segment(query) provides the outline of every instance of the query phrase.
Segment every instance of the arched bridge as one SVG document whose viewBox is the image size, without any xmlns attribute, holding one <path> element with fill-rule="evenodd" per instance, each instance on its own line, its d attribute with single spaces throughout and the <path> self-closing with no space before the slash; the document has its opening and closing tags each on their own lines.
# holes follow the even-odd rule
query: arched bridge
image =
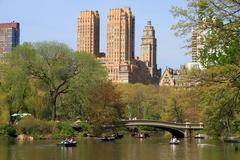
<svg viewBox="0 0 240 160">
<path fill-rule="evenodd" d="M 203 128 L 204 127 L 202 122 L 198 123 L 192 123 L 188 122 L 184 123 L 178 123 L 162 121 L 148 120 L 122 120 L 123 125 L 126 126 L 146 126 L 155 127 L 168 131 L 174 136 L 179 137 L 177 138 L 192 137 L 192 131 L 195 130 L 202 130 Z"/>
</svg>

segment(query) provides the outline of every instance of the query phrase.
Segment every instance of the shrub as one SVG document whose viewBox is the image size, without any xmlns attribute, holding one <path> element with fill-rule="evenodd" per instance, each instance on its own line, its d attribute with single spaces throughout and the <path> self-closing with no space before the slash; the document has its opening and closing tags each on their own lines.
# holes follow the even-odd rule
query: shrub
<svg viewBox="0 0 240 160">
<path fill-rule="evenodd" d="M 6 127 L 6 131 L 8 136 L 15 137 L 17 136 L 16 132 L 17 134 L 16 129 L 16 128 L 10 125 Z"/>
<path fill-rule="evenodd" d="M 22 134 L 35 135 L 39 136 L 40 135 L 52 134 L 54 132 L 55 128 L 55 122 L 51 121 L 50 122 L 48 121 L 36 119 L 32 117 L 26 117 L 19 121 L 19 122 L 17 126 L 17 130 L 18 134 Z"/>
<path fill-rule="evenodd" d="M 0 125 L 0 135 L 6 135 L 7 131 L 6 130 L 7 126 L 5 125 Z"/>
<path fill-rule="evenodd" d="M 33 117 L 26 117 L 22 119 L 21 119 L 16 127 L 17 129 L 17 133 L 20 134 L 25 134 L 40 138 L 46 136 L 51 135 L 55 138 L 58 138 L 75 136 L 75 132 L 69 122 L 59 122 L 57 123 L 53 121 L 49 121 L 36 119 Z"/>
<path fill-rule="evenodd" d="M 89 132 L 91 128 L 89 124 L 86 122 L 82 121 L 78 120 L 80 121 L 76 121 L 73 126 L 73 127 L 76 131 L 83 132 Z"/>
<path fill-rule="evenodd" d="M 7 135 L 12 137 L 16 137 L 16 130 L 13 126 L 9 125 L 1 125 L 0 128 L 0 135 Z"/>
<path fill-rule="evenodd" d="M 55 138 L 59 138 L 68 137 L 75 136 L 75 132 L 73 128 L 72 127 L 69 122 L 59 122 L 57 125 L 56 129 L 55 130 L 54 136 Z"/>
</svg>

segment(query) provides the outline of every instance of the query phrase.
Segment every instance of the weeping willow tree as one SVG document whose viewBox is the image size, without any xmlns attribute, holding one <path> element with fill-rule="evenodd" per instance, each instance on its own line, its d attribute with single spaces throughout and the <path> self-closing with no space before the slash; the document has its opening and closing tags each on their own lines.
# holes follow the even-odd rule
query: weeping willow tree
<svg viewBox="0 0 240 160">
<path fill-rule="evenodd" d="M 5 104 L 9 109 L 9 114 L 20 112 L 29 112 L 38 117 L 42 116 L 48 119 L 56 120 L 58 116 L 65 114 L 72 117 L 77 115 L 70 115 L 69 112 L 59 113 L 66 111 L 59 108 L 70 107 L 72 113 L 78 111 L 82 104 L 81 101 L 74 101 L 74 99 L 82 99 L 88 95 L 84 94 L 79 94 L 86 90 L 91 88 L 88 86 L 93 86 L 99 84 L 107 78 L 104 70 L 93 56 L 89 54 L 79 53 L 75 52 L 63 44 L 55 42 L 40 42 L 38 43 L 26 43 L 15 48 L 13 52 L 9 54 L 3 67 L 1 83 L 1 91 L 4 96 Z"/>
</svg>

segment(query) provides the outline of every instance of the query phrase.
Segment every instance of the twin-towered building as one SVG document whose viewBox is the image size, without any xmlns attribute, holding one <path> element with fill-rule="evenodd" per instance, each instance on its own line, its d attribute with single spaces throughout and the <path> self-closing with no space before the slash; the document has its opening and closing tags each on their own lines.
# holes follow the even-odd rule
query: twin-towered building
<svg viewBox="0 0 240 160">
<path fill-rule="evenodd" d="M 77 35 L 77 50 L 83 52 L 91 53 L 96 56 L 99 60 L 106 68 L 108 74 L 108 78 L 114 82 L 119 83 L 133 83 L 158 84 L 161 86 L 176 86 L 177 82 L 178 72 L 170 68 L 167 68 L 162 75 L 160 83 L 159 82 L 161 74 L 161 69 L 158 70 L 156 61 L 157 57 L 157 40 L 155 36 L 155 30 L 150 21 L 149 20 L 144 28 L 141 40 L 141 51 L 140 58 L 135 57 L 135 19 L 130 8 L 116 8 L 110 10 L 107 17 L 107 51 L 106 55 L 99 52 L 100 32 L 100 17 L 98 11 L 81 11 L 78 18 Z M 0 60 L 4 60 L 5 55 L 13 50 L 20 42 L 20 24 L 16 22 L 11 22 L 9 23 L 0 23 Z M 198 28 L 195 28 L 192 33 L 192 63 L 189 63 L 184 67 L 189 68 L 199 68 L 199 50 L 202 46 L 202 34 Z"/>
<path fill-rule="evenodd" d="M 155 32 L 150 20 L 147 24 L 144 30 L 142 38 L 141 51 L 141 56 L 140 60 L 135 58 L 135 19 L 130 8 L 117 8 L 109 10 L 107 17 L 107 52 L 105 56 L 100 56 L 99 49 L 99 22 L 100 24 L 98 11 L 81 11 L 78 19 L 77 42 L 77 51 L 88 52 L 96 55 L 102 64 L 105 66 L 108 73 L 108 78 L 114 82 L 119 83 L 132 83 L 139 82 L 148 84 L 151 83 L 158 83 L 160 75 L 160 70 L 157 69 L 156 58 L 156 43 Z"/>
<path fill-rule="evenodd" d="M 108 78 L 113 82 L 120 83 L 143 83 L 148 84 L 153 83 L 157 84 L 160 78 L 161 70 L 157 70 L 156 57 L 156 44 L 155 31 L 149 20 L 146 25 L 143 32 L 141 47 L 141 56 L 135 59 L 135 18 L 130 8 L 116 8 L 114 9 L 110 9 L 107 16 L 107 46 L 106 55 L 101 54 L 99 50 L 100 34 L 100 17 L 98 11 L 81 11 L 78 18 L 77 35 L 77 50 L 83 52 L 91 53 L 96 56 L 99 60 L 106 68 L 108 74 Z M 18 45 L 20 41 L 20 23 L 12 22 L 10 23 L 0 23 L 0 59 L 4 59 L 5 54 L 12 51 L 12 49 Z"/>
</svg>

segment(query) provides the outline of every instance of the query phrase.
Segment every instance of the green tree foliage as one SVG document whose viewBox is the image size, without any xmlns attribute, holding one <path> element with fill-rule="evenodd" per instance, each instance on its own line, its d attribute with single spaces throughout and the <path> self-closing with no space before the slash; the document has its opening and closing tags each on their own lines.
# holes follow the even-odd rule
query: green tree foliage
<svg viewBox="0 0 240 160">
<path fill-rule="evenodd" d="M 157 104 L 157 99 L 158 87 L 153 86 L 149 85 L 137 84 L 120 84 L 116 86 L 118 90 L 122 93 L 122 100 L 126 105 L 126 117 L 133 118 L 135 117 L 139 119 L 148 119 L 146 118 L 153 119 L 159 119 L 160 117 L 159 113 L 158 112 L 154 112 L 155 106 L 159 104 Z"/>
<path fill-rule="evenodd" d="M 66 114 L 66 117 L 72 117 L 79 113 L 82 106 L 82 100 L 86 99 L 87 95 L 85 94 L 85 90 L 94 89 L 88 86 L 93 86 L 98 84 L 105 79 L 106 75 L 104 70 L 96 60 L 89 54 L 77 53 L 70 49 L 64 44 L 53 42 L 42 42 L 40 43 L 26 43 L 17 47 L 7 58 L 7 63 L 3 65 L 3 71 L 1 83 L 2 93 L 6 93 L 6 102 L 11 114 L 19 111 L 29 112 L 36 116 L 41 116 L 40 112 L 43 112 L 45 118 L 49 118 L 53 120 L 57 119 L 57 113 L 60 117 Z M 67 111 L 71 108 L 71 113 L 67 112 L 61 114 L 57 112 L 57 107 L 59 111 Z M 70 114 L 75 112 L 77 114 Z"/>
<path fill-rule="evenodd" d="M 80 70 L 78 75 L 71 81 L 71 85 L 69 86 L 69 90 L 68 94 L 67 94 L 60 96 L 60 110 L 59 116 L 63 119 L 81 119 L 86 120 L 88 115 L 87 110 L 87 106 L 89 103 L 89 96 L 90 98 L 92 92 L 106 81 L 106 73 L 102 66 L 97 62 L 95 58 L 94 58 L 88 54 L 78 54 L 78 59 L 81 60 L 81 70 Z"/>
<path fill-rule="evenodd" d="M 4 97 L 2 102 L 4 106 L 8 105 L 9 111 L 9 118 L 12 113 L 20 112 L 18 111 L 23 110 L 27 111 L 30 110 L 31 106 L 27 106 L 30 101 L 35 102 L 31 105 L 35 105 L 36 100 L 32 100 L 32 99 L 37 97 L 35 88 L 34 84 L 35 83 L 30 81 L 30 77 L 28 75 L 27 66 L 27 62 L 28 60 L 33 58 L 34 56 L 33 52 L 25 45 L 18 47 L 17 52 L 16 50 L 10 55 L 9 56 L 9 60 L 6 64 L 2 64 L 1 83 L 1 96 L 3 96 Z"/>
<path fill-rule="evenodd" d="M 220 0 L 187 0 L 187 5 L 186 9 L 177 7 L 173 7 L 172 11 L 173 15 L 180 18 L 179 22 L 175 25 L 173 27 L 179 35 L 188 35 L 192 29 L 196 29 L 202 37 L 202 48 L 198 50 L 200 51 L 199 59 L 201 63 L 205 68 L 202 72 L 195 72 L 193 78 L 201 83 L 199 91 L 200 93 L 202 90 L 202 101 L 205 123 L 210 133 L 211 134 L 216 136 L 221 135 L 226 135 L 237 132 L 240 128 L 236 125 L 239 124 L 239 109 L 240 104 L 239 101 L 240 81 L 239 77 L 240 73 L 240 32 L 240 3 L 236 0 L 228 0 L 224 1 Z"/>
<path fill-rule="evenodd" d="M 223 66 L 215 66 L 201 72 L 196 75 L 201 85 L 199 86 L 202 96 L 201 104 L 203 107 L 203 118 L 205 121 L 205 125 L 208 127 L 209 133 L 215 136 L 224 135 L 222 136 L 227 136 L 232 133 L 236 133 L 239 129 L 240 116 L 239 113 L 240 109 L 239 106 L 240 94 L 239 96 L 240 91 L 239 86 L 240 79 L 239 78 L 240 68 L 235 65 L 227 64 Z"/>
<path fill-rule="evenodd" d="M 121 97 L 126 106 L 125 115 L 126 118 L 132 118 L 136 117 L 137 119 L 141 119 L 162 120 L 176 122 L 182 122 L 187 121 L 196 122 L 200 120 L 200 115 L 198 109 L 198 99 L 196 91 L 193 91 L 179 88 L 169 87 L 163 87 L 147 85 L 139 84 L 117 84 L 117 89 L 122 93 Z"/>
<path fill-rule="evenodd" d="M 201 53 L 199 56 L 202 66 L 209 67 L 213 65 L 235 64 L 239 64 L 239 54 L 240 50 L 239 45 L 240 41 L 240 17 L 240 2 L 233 0 L 221 1 L 223 0 L 187 0 L 187 8 L 185 9 L 177 7 L 173 7 L 171 11 L 175 17 L 179 17 L 180 19 L 178 23 L 171 28 L 176 30 L 176 35 L 180 36 L 184 36 L 189 35 L 194 28 L 199 32 L 202 37 L 202 42 L 203 48 L 199 50 Z M 192 45 L 188 44 L 189 48 Z"/>
<path fill-rule="evenodd" d="M 198 113 L 200 112 L 198 102 L 199 104 L 199 102 L 196 90 L 195 88 L 189 89 L 183 88 L 179 88 L 169 87 L 167 88 L 163 88 L 159 91 L 161 92 L 163 89 L 165 93 L 162 98 L 162 99 L 165 98 L 165 104 L 166 102 L 164 109 L 165 112 L 164 117 L 167 121 L 182 122 L 186 122 L 188 121 L 193 122 L 197 122 L 201 121 L 201 115 Z"/>
</svg>

